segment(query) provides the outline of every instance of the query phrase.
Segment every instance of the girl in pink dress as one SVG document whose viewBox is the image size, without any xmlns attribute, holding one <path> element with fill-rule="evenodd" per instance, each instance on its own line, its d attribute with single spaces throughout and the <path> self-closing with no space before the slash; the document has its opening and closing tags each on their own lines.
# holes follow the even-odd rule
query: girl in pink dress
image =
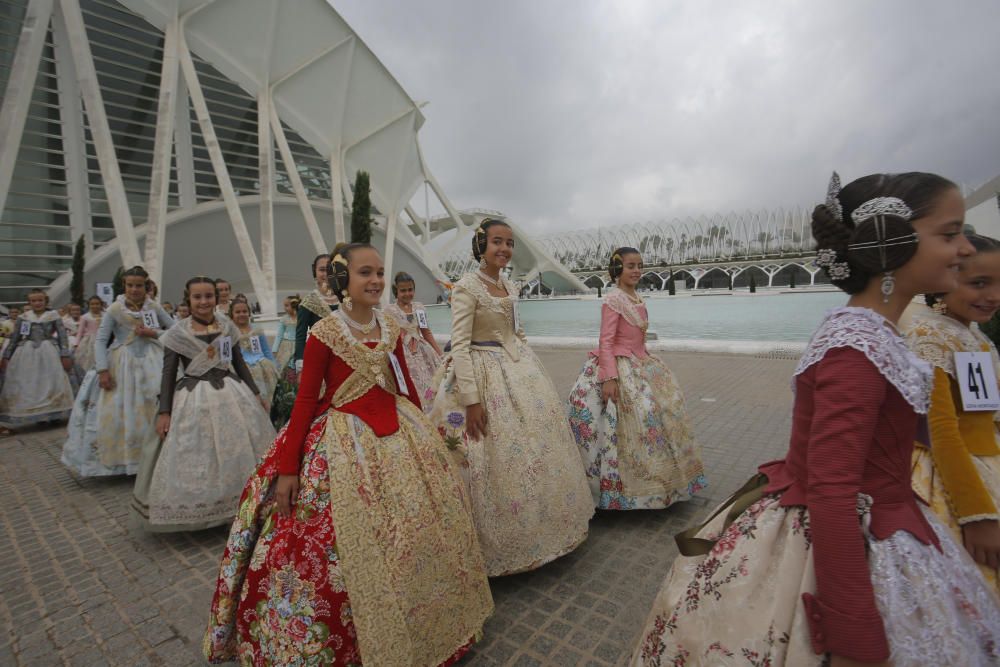
<svg viewBox="0 0 1000 667">
<path fill-rule="evenodd" d="M 595 506 L 600 509 L 624 510 L 666 508 L 675 502 L 687 500 L 706 485 L 700 456 L 686 412 L 683 395 L 672 373 L 660 360 L 648 354 L 645 343 L 648 317 L 644 302 L 635 289 L 642 276 L 642 259 L 638 250 L 624 246 L 612 253 L 609 272 L 618 287 L 605 297 L 602 309 L 599 349 L 591 353 L 569 397 L 569 421 L 584 460 Z"/>
</svg>

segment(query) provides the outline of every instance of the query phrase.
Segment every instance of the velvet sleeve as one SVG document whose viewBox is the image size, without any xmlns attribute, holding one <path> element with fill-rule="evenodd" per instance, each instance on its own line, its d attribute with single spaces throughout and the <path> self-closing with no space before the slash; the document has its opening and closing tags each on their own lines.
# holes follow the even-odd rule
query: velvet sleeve
<svg viewBox="0 0 1000 667">
<path fill-rule="evenodd" d="M 620 315 L 606 304 L 602 304 L 599 341 L 598 360 L 599 371 L 598 380 L 602 382 L 608 380 L 618 378 L 617 368 L 613 350 Z"/>
<path fill-rule="evenodd" d="M 459 393 L 459 400 L 464 407 L 482 402 L 473 371 L 471 353 L 472 332 L 475 319 L 476 296 L 460 285 L 456 285 L 452 293 L 452 346 L 451 350 Z"/>
<path fill-rule="evenodd" d="M 935 367 L 934 381 L 928 418 L 931 440 L 931 455 L 942 482 L 950 508 L 959 525 L 979 520 L 998 519 L 997 509 L 983 482 L 959 428 L 959 419 L 954 392 L 957 388 L 948 374 L 940 368 Z"/>
<path fill-rule="evenodd" d="M 317 320 L 316 315 L 305 307 L 299 306 L 296 324 L 296 337 L 294 358 L 296 362 L 303 361 L 309 329 Z"/>
<path fill-rule="evenodd" d="M 259 395 L 260 391 L 253 378 L 252 374 L 243 357 L 239 345 L 233 345 L 231 349 L 232 353 L 232 365 L 237 375 L 251 390 L 255 395 Z"/>
<path fill-rule="evenodd" d="M 407 390 L 406 396 L 418 409 L 422 409 L 421 401 L 414 383 L 409 372 L 403 345 L 403 337 L 399 335 L 393 354 L 399 363 L 405 379 Z"/>
<path fill-rule="evenodd" d="M 876 606 L 864 539 L 856 508 L 867 460 L 886 395 L 888 382 L 862 353 L 849 347 L 830 350 L 817 365 L 815 375 L 814 410 L 808 446 L 807 504 L 809 513 L 817 595 L 803 594 L 814 651 L 818 653 L 828 652 L 861 661 L 876 662 L 888 659 L 889 649 L 882 618 Z"/>
<path fill-rule="evenodd" d="M 95 339 L 94 351 L 95 361 L 95 366 L 98 372 L 108 370 L 109 365 L 108 356 L 108 346 L 111 338 L 114 320 L 110 315 L 106 314 L 101 319 Z"/>
<path fill-rule="evenodd" d="M 332 352 L 328 346 L 314 337 L 309 337 L 305 346 L 303 365 L 298 390 L 279 456 L 279 474 L 288 475 L 298 474 L 300 466 L 301 450 L 310 429 L 321 394 L 322 386 L 332 359 Z"/>
<path fill-rule="evenodd" d="M 168 349 L 164 349 L 163 357 L 163 362 L 159 400 L 159 413 L 171 414 L 172 410 L 172 405 L 176 386 L 178 370 L 180 362 L 180 357 L 175 351 Z"/>
</svg>

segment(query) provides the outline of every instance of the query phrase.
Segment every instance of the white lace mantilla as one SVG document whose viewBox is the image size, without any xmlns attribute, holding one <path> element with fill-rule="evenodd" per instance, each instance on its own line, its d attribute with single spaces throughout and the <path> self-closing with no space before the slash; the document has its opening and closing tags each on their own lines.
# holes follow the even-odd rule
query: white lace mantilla
<svg viewBox="0 0 1000 667">
<path fill-rule="evenodd" d="M 604 302 L 610 309 L 626 319 L 626 321 L 640 329 L 646 331 L 648 327 L 648 321 L 642 300 L 637 304 L 630 299 L 629 296 L 619 289 L 616 289 L 608 292 L 604 298 Z"/>
<path fill-rule="evenodd" d="M 832 349 L 847 347 L 860 351 L 900 393 L 917 413 L 926 414 L 928 410 L 933 373 L 931 365 L 920 359 L 907 348 L 904 340 L 884 317 L 867 308 L 851 307 L 843 307 L 830 310 L 812 337 L 795 371 L 796 377 L 818 362 Z"/>
</svg>

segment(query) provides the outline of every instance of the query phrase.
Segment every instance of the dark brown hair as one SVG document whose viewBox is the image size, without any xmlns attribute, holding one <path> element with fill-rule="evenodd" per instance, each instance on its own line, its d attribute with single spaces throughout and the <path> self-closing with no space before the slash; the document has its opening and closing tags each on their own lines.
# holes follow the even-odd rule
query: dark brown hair
<svg viewBox="0 0 1000 667">
<path fill-rule="evenodd" d="M 616 281 L 623 271 L 624 267 L 624 263 L 623 259 L 625 255 L 634 254 L 639 255 L 641 261 L 641 253 L 636 249 L 632 247 L 620 247 L 613 252 L 609 261 L 609 266 L 608 270 L 612 281 Z"/>
<path fill-rule="evenodd" d="M 844 279 L 833 280 L 833 284 L 849 294 L 855 294 L 864 290 L 874 276 L 900 268 L 917 253 L 917 242 L 885 247 L 885 266 L 877 246 L 861 249 L 847 249 L 852 244 L 878 241 L 874 219 L 869 219 L 856 226 L 851 217 L 852 213 L 863 204 L 878 197 L 897 197 L 907 204 L 913 213 L 910 220 L 890 215 L 885 215 L 885 238 L 903 237 L 913 233 L 912 222 L 930 213 L 941 194 L 957 187 L 952 181 L 935 174 L 920 172 L 909 172 L 897 174 L 874 174 L 860 178 L 850 183 L 841 190 L 838 197 L 844 219 L 838 220 L 835 213 L 825 203 L 815 207 L 812 216 L 812 230 L 817 249 L 831 249 L 836 253 L 838 262 L 847 261 L 851 275 Z"/>
<path fill-rule="evenodd" d="M 993 238 L 966 231 L 965 235 L 967 239 L 976 251 L 976 254 L 983 254 L 987 253 L 1000 252 L 1000 241 Z M 945 293 L 929 294 L 924 295 L 925 303 L 929 306 L 933 306 L 945 296 Z"/>
<path fill-rule="evenodd" d="M 503 221 L 492 218 L 485 218 L 477 228 L 472 238 L 472 250 L 474 258 L 478 261 L 482 259 L 482 256 L 486 251 L 488 240 L 488 231 L 491 227 L 500 225 L 510 229 L 510 225 Z"/>
<path fill-rule="evenodd" d="M 340 255 L 345 261 L 350 262 L 350 256 L 353 251 L 365 248 L 375 250 L 377 249 L 372 245 L 367 243 L 338 243 L 330 253 L 330 261 L 328 266 L 327 277 L 328 284 L 339 301 L 343 301 L 347 296 L 347 290 L 349 282 L 349 271 L 347 265 L 334 261 L 335 256 Z"/>
</svg>

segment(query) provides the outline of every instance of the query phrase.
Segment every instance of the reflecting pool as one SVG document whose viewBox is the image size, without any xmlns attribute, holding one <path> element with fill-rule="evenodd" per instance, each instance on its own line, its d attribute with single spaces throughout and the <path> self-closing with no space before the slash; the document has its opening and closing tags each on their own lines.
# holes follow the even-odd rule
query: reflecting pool
<svg viewBox="0 0 1000 667">
<path fill-rule="evenodd" d="M 845 304 L 848 296 L 839 291 L 823 292 L 767 292 L 667 297 L 655 296 L 646 299 L 651 328 L 660 338 L 771 341 L 806 341 L 827 310 Z M 527 334 L 531 336 L 595 337 L 599 334 L 601 301 L 592 299 L 523 300 L 520 304 L 520 317 Z M 451 310 L 444 305 L 427 308 L 429 323 L 436 334 L 447 334 L 451 326 Z"/>
</svg>

